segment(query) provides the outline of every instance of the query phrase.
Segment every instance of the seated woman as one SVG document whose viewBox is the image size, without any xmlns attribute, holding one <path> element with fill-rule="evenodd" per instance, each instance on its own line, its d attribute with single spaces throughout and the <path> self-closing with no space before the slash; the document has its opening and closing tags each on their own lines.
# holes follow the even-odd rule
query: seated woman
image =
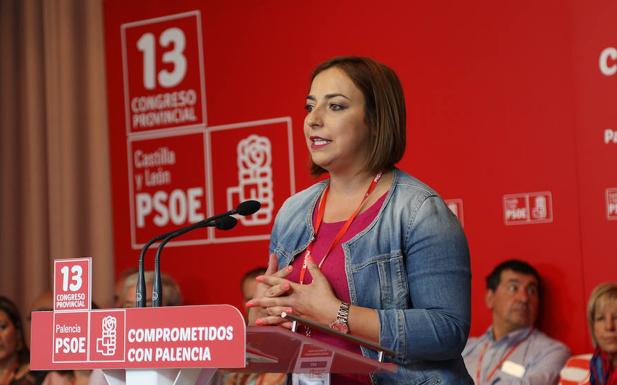
<svg viewBox="0 0 617 385">
<path fill-rule="evenodd" d="M 589 355 L 573 356 L 566 364 L 561 373 L 560 385 L 617 385 L 617 283 L 605 283 L 596 287 L 591 294 L 587 309 L 587 316 L 592 339 L 595 349 L 593 356 Z"/>
<path fill-rule="evenodd" d="M 45 376 L 47 372 L 30 372 L 29 367 L 29 350 L 26 344 L 24 335 L 23 324 L 17 306 L 7 298 L 0 296 L 0 385 L 27 385 L 40 384 Z"/>
<path fill-rule="evenodd" d="M 595 347 L 595 351 L 590 363 L 590 383 L 593 385 L 617 385 L 617 283 L 606 283 L 598 286 L 594 289 L 590 297 L 587 314 L 592 338 Z"/>
</svg>

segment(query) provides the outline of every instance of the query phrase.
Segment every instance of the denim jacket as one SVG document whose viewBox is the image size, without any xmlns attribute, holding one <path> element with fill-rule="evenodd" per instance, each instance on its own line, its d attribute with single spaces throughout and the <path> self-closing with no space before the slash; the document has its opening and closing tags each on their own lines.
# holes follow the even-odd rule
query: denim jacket
<svg viewBox="0 0 617 385">
<path fill-rule="evenodd" d="M 385 360 L 400 365 L 395 373 L 379 373 L 371 376 L 374 384 L 402 383 L 407 384 L 474 384 L 467 373 L 461 354 L 469 334 L 471 275 L 467 242 L 459 223 L 440 197 L 429 187 L 406 173 L 395 169 L 393 183 L 378 214 L 371 224 L 342 245 L 345 257 L 345 267 L 352 304 L 377 310 L 380 322 L 380 344 L 396 352 L 396 357 Z M 322 181 L 288 198 L 277 215 L 271 237 L 270 252 L 277 255 L 280 268 L 288 265 L 304 251 L 314 236 L 312 216 L 316 203 L 328 182 Z M 362 348 L 364 356 L 376 358 L 378 353 Z"/>
</svg>

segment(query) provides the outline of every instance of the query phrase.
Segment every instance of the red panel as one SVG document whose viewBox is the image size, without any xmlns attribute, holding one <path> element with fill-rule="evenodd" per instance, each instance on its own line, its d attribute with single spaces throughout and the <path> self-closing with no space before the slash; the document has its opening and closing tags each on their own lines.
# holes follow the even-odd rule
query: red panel
<svg viewBox="0 0 617 385">
<path fill-rule="evenodd" d="M 617 221 L 614 217 L 616 200 L 614 192 L 617 187 L 617 110 L 613 104 L 617 94 L 617 30 L 612 16 L 617 12 L 617 4 L 609 1 L 600 1 L 590 7 L 572 0 L 573 12 L 576 16 L 574 40 L 574 72 L 577 82 L 576 93 L 576 155 L 578 159 L 579 202 L 582 238 L 584 294 L 585 302 L 595 286 L 600 283 L 609 281 L 617 282 Z"/>
<path fill-rule="evenodd" d="M 577 353 L 590 350 L 583 312 L 587 295 L 595 283 L 616 278 L 617 262 L 612 247 L 617 221 L 607 221 L 606 188 L 617 187 L 615 160 L 617 143 L 602 143 L 606 128 L 617 130 L 611 92 L 617 78 L 598 74 L 598 56 L 604 47 L 617 46 L 607 2 L 604 9 L 577 3 L 569 10 L 559 0 L 526 4 L 483 1 L 479 3 L 402 2 L 388 6 L 372 3 L 314 1 L 310 3 L 281 2 L 156 1 L 147 3 L 106 0 L 105 5 L 110 131 L 112 158 L 116 265 L 117 272 L 136 263 L 137 251 L 131 248 L 127 174 L 127 130 L 125 124 L 120 29 L 121 24 L 197 10 L 202 24 L 204 81 L 207 97 L 207 123 L 196 128 L 209 134 L 205 158 L 211 156 L 212 180 L 204 186 L 211 194 L 213 213 L 226 210 L 228 188 L 240 186 L 237 164 L 237 144 L 252 134 L 268 137 L 272 146 L 274 185 L 273 216 L 287 194 L 313 183 L 306 166 L 307 153 L 302 135 L 303 103 L 311 70 L 318 62 L 337 54 L 369 55 L 394 67 L 405 87 L 408 111 L 408 147 L 400 166 L 435 187 L 446 199 L 457 199 L 456 209 L 464 207 L 464 223 L 472 251 L 473 291 L 473 334 L 483 333 L 491 320 L 484 304 L 484 278 L 497 263 L 510 257 L 528 260 L 539 269 L 546 283 L 541 326 L 551 335 L 564 341 Z M 209 244 L 168 248 L 163 258 L 163 269 L 178 278 L 189 303 L 229 303 L 240 306 L 239 278 L 247 269 L 267 263 L 267 240 Z M 530 220 L 518 225 L 506 224 L 507 196 L 524 196 Z M 291 146 L 283 128 L 254 125 L 238 130 L 208 132 L 209 127 L 242 127 L 242 123 L 275 119 L 288 119 L 291 129 Z M 272 223 L 253 227 L 245 226 L 214 238 L 266 234 Z M 293 167 L 283 165 L 288 154 L 293 154 Z M 195 58 L 188 66 L 200 66 Z M 188 171 L 199 173 L 200 166 Z"/>
</svg>

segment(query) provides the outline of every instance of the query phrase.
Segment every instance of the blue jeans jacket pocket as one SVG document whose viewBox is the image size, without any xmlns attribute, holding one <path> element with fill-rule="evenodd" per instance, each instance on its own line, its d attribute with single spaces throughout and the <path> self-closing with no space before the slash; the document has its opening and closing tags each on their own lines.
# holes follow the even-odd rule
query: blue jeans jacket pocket
<svg viewBox="0 0 617 385">
<path fill-rule="evenodd" d="M 372 287 L 366 287 L 361 289 L 365 292 L 360 297 L 365 296 L 370 291 L 369 297 L 374 297 L 370 303 L 370 307 L 382 309 L 399 309 L 409 307 L 409 287 L 408 289 L 404 257 L 399 250 L 391 253 L 367 258 L 360 264 L 356 266 L 352 266 L 351 270 L 354 277 L 360 276 L 365 277 L 371 277 L 368 282 L 373 282 Z M 375 307 L 375 301 L 379 302 L 379 306 Z M 358 304 L 363 305 L 361 300 Z"/>
</svg>

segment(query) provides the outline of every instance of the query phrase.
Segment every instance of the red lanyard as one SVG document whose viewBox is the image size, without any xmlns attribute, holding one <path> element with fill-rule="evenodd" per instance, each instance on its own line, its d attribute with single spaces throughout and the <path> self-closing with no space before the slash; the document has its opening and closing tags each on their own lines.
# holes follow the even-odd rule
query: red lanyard
<svg viewBox="0 0 617 385">
<path fill-rule="evenodd" d="M 369 195 L 373 192 L 382 176 L 382 172 L 379 172 L 372 181 L 367 190 L 361 203 L 343 225 L 330 245 L 321 261 L 319 262 L 318 267 L 320 268 L 334 247 L 339 242 L 350 226 L 353 221 L 357 216 L 367 200 Z M 326 201 L 330 186 L 329 183 L 322 195 L 318 209 L 315 228 L 315 236 L 307 248 L 304 257 L 303 265 L 300 274 L 299 280 L 300 284 L 303 284 L 305 275 L 307 268 L 306 261 L 308 256 L 310 256 L 316 236 L 322 223 L 325 210 Z"/>
<path fill-rule="evenodd" d="M 528 338 L 533 330 L 534 329 L 530 329 L 526 336 L 515 344 L 509 350 L 498 363 L 489 373 L 486 378 L 486 382 L 490 381 L 493 376 L 496 372 L 498 368 L 502 366 L 503 364 L 509 357 L 518 347 L 518 346 Z M 484 356 L 488 347 L 489 341 L 485 341 L 482 351 L 479 357 L 477 366 L 476 375 L 476 385 L 480 385 L 482 364 Z"/>
</svg>

